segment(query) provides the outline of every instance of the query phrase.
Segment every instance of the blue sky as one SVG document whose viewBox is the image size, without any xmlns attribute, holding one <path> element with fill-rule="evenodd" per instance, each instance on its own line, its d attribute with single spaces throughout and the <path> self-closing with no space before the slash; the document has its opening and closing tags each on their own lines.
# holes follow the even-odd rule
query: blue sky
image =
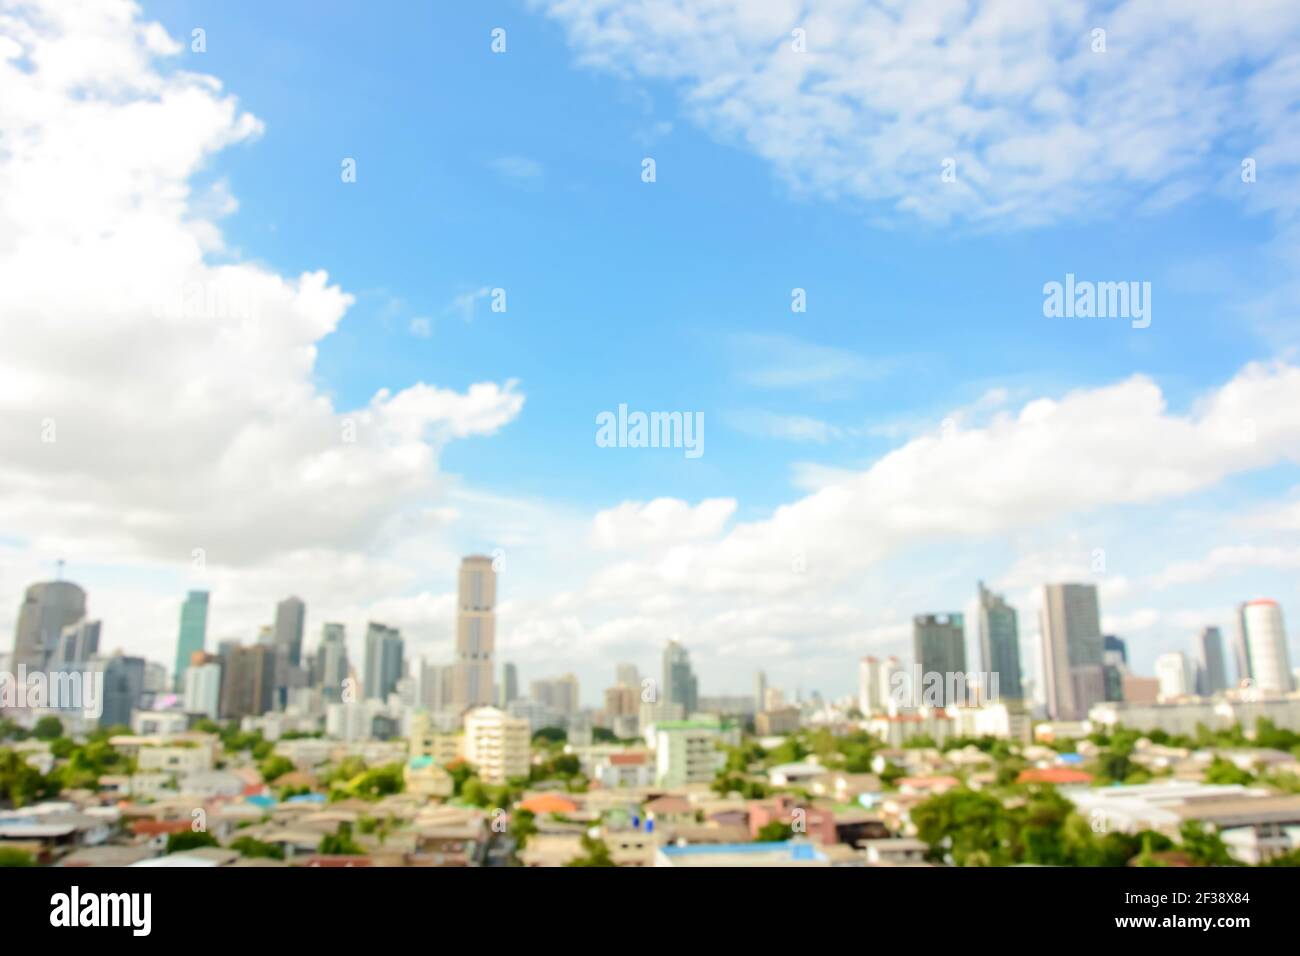
<svg viewBox="0 0 1300 956">
<path fill-rule="evenodd" d="M 370 617 L 400 624 L 419 655 L 448 656 L 456 555 L 504 549 L 502 657 L 520 660 L 526 678 L 577 669 L 593 702 L 621 656 L 651 668 L 668 636 L 688 643 L 712 692 L 745 690 L 754 667 L 830 694 L 850 689 L 845 664 L 864 653 L 908 653 L 911 614 L 965 608 L 981 576 L 1017 601 L 1027 662 L 1036 656 L 1035 588 L 1050 579 L 1097 577 L 1109 627 L 1132 636 L 1142 668 L 1210 623 L 1228 628 L 1234 602 L 1267 592 L 1300 615 L 1294 387 L 1296 167 L 1293 133 L 1300 86 L 1285 57 L 1300 17 L 1271 2 L 1225 32 L 1214 4 L 1191 3 L 1165 23 L 1138 4 L 1046 5 L 1019 19 L 998 3 L 973 4 L 965 16 L 937 4 L 889 15 L 876 3 L 537 2 L 471 4 L 148 3 L 114 10 L 120 42 L 52 15 L 44 41 L 86 30 L 106 109 L 189 89 L 148 128 L 67 163 L 101 161 L 109 228 L 66 236 L 70 250 L 130 232 L 138 171 L 191 193 L 141 280 L 168 287 L 223 264 L 275 282 L 252 353 L 214 324 L 190 330 L 149 361 L 124 351 L 115 369 L 157 389 L 115 409 L 72 396 L 11 402 L 24 421 L 57 417 L 71 437 L 1 485 L 3 563 L 19 581 L 65 556 L 115 632 L 168 661 L 183 588 L 213 588 L 214 636 L 250 636 L 285 592 L 302 594 L 313 633 L 325 619 L 347 620 L 354 642 Z M 596 447 L 595 417 L 618 408 L 704 413 L 706 453 Z M 1043 284 L 1065 278 L 1151 283 L 1153 320 L 1044 318 Z M 44 309 L 53 342 L 81 333 L 85 315 L 60 300 Z M 320 438 L 369 408 L 360 450 L 328 448 Z M 79 94 L 61 88 L 66 112 L 48 119 L 49 143 L 84 121 Z M 309 308 L 290 301 L 304 274 L 322 270 L 331 291 Z M 53 394 L 86 371 L 72 355 L 41 371 Z M 188 242 L 195 219 L 211 227 L 200 255 L 164 255 Z M 20 170 L 28 195 L 62 195 L 30 166 Z M 116 306 L 118 294 L 81 277 L 87 302 Z M 46 501 L 32 502 L 28 474 L 57 478 Z M 116 337 L 138 342 L 168 328 L 143 322 Z M 788 581 L 792 551 L 808 556 L 809 577 Z M 104 450 L 77 435 L 115 435 L 108 478 Z M 485 290 L 504 289 L 508 311 L 492 313 Z M 808 53 L 788 50 L 792 29 L 807 29 Z M 1258 181 L 1240 180 L 1244 156 L 1259 158 Z M 201 579 L 188 562 L 194 547 L 211 556 Z M 33 310 L 56 291 L 32 287 L 23 302 Z M 1105 53 L 1088 48 L 1098 23 L 1109 30 Z M 1099 577 L 1084 558 L 1098 547 L 1109 557 Z M 939 177 L 947 156 L 957 157 L 958 183 Z M 10 79 L 56 85 L 49 69 Z M 807 312 L 791 312 L 792 289 L 806 289 Z M 356 159 L 357 182 L 340 181 L 343 159 Z M 506 53 L 491 52 L 492 29 L 506 30 Z M 192 29 L 206 30 L 206 52 L 189 49 Z M 644 158 L 656 160 L 656 182 L 641 181 Z M 176 43 L 147 39 L 156 20 Z"/>
</svg>

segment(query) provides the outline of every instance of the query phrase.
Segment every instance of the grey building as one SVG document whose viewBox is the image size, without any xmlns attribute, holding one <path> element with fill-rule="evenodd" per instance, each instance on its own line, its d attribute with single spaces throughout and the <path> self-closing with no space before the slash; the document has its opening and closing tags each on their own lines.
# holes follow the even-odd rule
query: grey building
<svg viewBox="0 0 1300 956">
<path fill-rule="evenodd" d="M 320 687 L 323 701 L 329 703 L 339 703 L 342 698 L 343 682 L 348 678 L 349 664 L 346 646 L 346 629 L 342 623 L 327 622 L 322 627 L 321 640 L 317 649 L 313 675 L 316 685 Z"/>
<path fill-rule="evenodd" d="M 921 693 L 929 680 L 928 674 L 941 674 L 944 691 L 944 705 L 967 702 L 949 699 L 949 689 L 957 686 L 950 675 L 967 673 L 965 643 L 964 616 L 959 613 L 916 615 L 913 621 L 914 645 L 914 657 L 922 676 L 922 687 L 916 689 L 917 694 Z"/>
<path fill-rule="evenodd" d="M 690 663 L 689 654 L 685 647 L 673 640 L 668 643 L 663 653 L 663 685 L 661 698 L 664 702 L 681 705 L 683 716 L 688 717 L 698 710 L 698 683 Z"/>
<path fill-rule="evenodd" d="M 83 620 L 86 612 L 86 595 L 84 590 L 72 582 L 58 580 L 30 585 L 27 589 L 18 615 L 11 666 L 15 673 L 23 666 L 29 672 L 43 670 L 47 661 L 55 654 L 64 629 Z"/>
<path fill-rule="evenodd" d="M 1046 699 L 1049 713 L 1054 720 L 1076 721 L 1085 719 L 1092 705 L 1106 699 L 1105 676 L 1102 664 L 1103 641 L 1100 629 L 1100 614 L 1096 586 L 1089 584 L 1062 583 L 1045 585 L 1041 621 Z"/>
<path fill-rule="evenodd" d="M 489 556 L 473 555 L 462 559 L 458 582 L 458 602 L 454 692 L 457 709 L 463 710 L 492 704 L 494 696 L 495 607 L 497 584 L 497 573 Z"/>
<path fill-rule="evenodd" d="M 404 645 L 398 629 L 374 622 L 369 622 L 365 642 L 365 698 L 384 700 L 395 690 L 398 681 L 403 675 L 403 663 Z"/>
<path fill-rule="evenodd" d="M 98 660 L 104 674 L 103 707 L 99 720 L 99 727 L 130 726 L 132 710 L 136 708 L 144 691 L 146 662 L 143 658 L 118 655 Z"/>
<path fill-rule="evenodd" d="M 1222 636 L 1219 627 L 1207 627 L 1202 630 L 1197 639 L 1199 664 L 1199 685 L 1196 692 L 1208 696 L 1228 689 L 1228 680 L 1224 655 Z"/>
<path fill-rule="evenodd" d="M 303 638 L 305 615 L 305 603 L 293 595 L 277 603 L 274 627 L 274 643 L 282 658 L 286 659 L 290 665 L 297 667 L 301 665 L 301 651 Z"/>
<path fill-rule="evenodd" d="M 223 717 L 239 719 L 248 716 L 259 716 L 272 709 L 275 672 L 275 648 L 263 644 L 234 647 L 223 660 L 221 699 L 221 713 Z"/>
<path fill-rule="evenodd" d="M 998 694 L 1002 699 L 1020 701 L 1024 697 L 1022 685 L 1017 611 L 1006 602 L 1004 597 L 986 589 L 983 582 L 979 582 L 979 636 L 983 666 L 988 675 L 997 674 Z"/>
<path fill-rule="evenodd" d="M 68 626 L 63 629 L 55 652 L 49 662 L 49 669 L 56 670 L 67 668 L 80 668 L 99 655 L 99 650 L 101 631 L 101 621 L 84 621 Z"/>
<path fill-rule="evenodd" d="M 498 706 L 503 710 L 508 708 L 509 704 L 518 698 L 518 677 L 516 665 L 510 661 L 502 664 L 502 680 L 499 690 L 499 697 Z"/>
</svg>

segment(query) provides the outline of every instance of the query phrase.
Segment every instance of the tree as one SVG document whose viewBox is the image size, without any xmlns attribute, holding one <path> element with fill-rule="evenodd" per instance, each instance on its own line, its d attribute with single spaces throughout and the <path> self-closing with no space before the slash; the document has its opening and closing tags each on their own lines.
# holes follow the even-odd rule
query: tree
<svg viewBox="0 0 1300 956">
<path fill-rule="evenodd" d="M 327 834 L 323 836 L 317 851 L 322 855 L 365 855 L 365 850 L 352 840 L 352 826 L 346 822 L 341 822 L 334 834 Z"/>
<path fill-rule="evenodd" d="M 912 809 L 911 818 L 921 840 L 929 844 L 931 858 L 942 860 L 947 852 L 958 866 L 979 863 L 990 865 L 1006 865 L 1015 861 L 1013 836 L 1017 828 L 1014 816 L 1003 808 L 1001 802 L 990 794 L 958 788 L 930 798 Z"/>
<path fill-rule="evenodd" d="M 53 740 L 62 736 L 64 728 L 62 722 L 58 717 L 50 715 L 39 719 L 34 726 L 33 735 L 40 740 Z"/>
<path fill-rule="evenodd" d="M 8 847 L 0 847 L 0 868 L 13 867 L 32 867 L 37 864 L 31 853 Z"/>
<path fill-rule="evenodd" d="M 282 755 L 273 755 L 263 760 L 259 765 L 259 770 L 265 783 L 270 783 L 287 773 L 293 771 L 294 765 L 292 761 Z"/>
<path fill-rule="evenodd" d="M 591 837 L 589 833 L 583 833 L 580 843 L 584 854 L 565 865 L 572 867 L 611 867 L 616 865 L 612 860 L 607 845 L 602 840 Z"/>
<path fill-rule="evenodd" d="M 175 853 L 205 847 L 215 847 L 220 845 L 213 835 L 205 831 L 184 831 L 172 834 L 167 838 L 166 853 Z"/>
<path fill-rule="evenodd" d="M 7 748 L 0 748 L 0 796 L 5 796 L 14 807 L 21 807 L 29 803 L 55 796 L 60 788 L 60 779 L 54 775 L 46 776 L 30 765 L 22 755 Z"/>
<path fill-rule="evenodd" d="M 1183 823 L 1180 829 L 1180 837 L 1183 850 L 1197 863 L 1204 866 L 1237 866 L 1237 861 L 1232 857 L 1217 831 L 1198 821 L 1188 820 Z"/>
<path fill-rule="evenodd" d="M 1204 778 L 1206 783 L 1215 784 L 1234 784 L 1247 785 L 1253 782 L 1254 778 L 1252 774 L 1239 768 L 1232 762 L 1216 756 L 1205 773 Z"/>
<path fill-rule="evenodd" d="M 229 845 L 231 849 L 235 850 L 247 858 L 265 858 L 283 860 L 285 855 L 282 845 L 264 842 L 249 836 L 245 836 L 232 841 Z"/>
<path fill-rule="evenodd" d="M 778 820 L 772 820 L 759 829 L 755 838 L 754 842 L 784 842 L 792 838 L 794 834 L 792 825 Z"/>
<path fill-rule="evenodd" d="M 529 837 L 538 832 L 535 820 L 535 814 L 527 809 L 516 808 L 510 815 L 509 830 L 515 841 L 517 849 L 523 849 Z"/>
</svg>

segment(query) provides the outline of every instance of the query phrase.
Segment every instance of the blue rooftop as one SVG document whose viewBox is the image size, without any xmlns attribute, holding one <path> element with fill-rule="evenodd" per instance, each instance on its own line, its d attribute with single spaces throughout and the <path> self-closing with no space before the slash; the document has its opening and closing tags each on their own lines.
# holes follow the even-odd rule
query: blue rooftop
<svg viewBox="0 0 1300 956">
<path fill-rule="evenodd" d="M 786 851 L 792 860 L 815 860 L 823 858 L 814 845 L 802 841 L 787 841 L 783 842 L 762 842 L 719 844 L 698 844 L 683 846 L 668 845 L 660 848 L 666 856 L 703 856 L 713 854 L 760 854 Z"/>
</svg>

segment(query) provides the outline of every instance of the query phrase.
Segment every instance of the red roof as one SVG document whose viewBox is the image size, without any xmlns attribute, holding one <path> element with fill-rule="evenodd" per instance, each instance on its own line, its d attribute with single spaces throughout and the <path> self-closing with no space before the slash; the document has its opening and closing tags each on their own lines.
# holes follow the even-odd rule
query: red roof
<svg viewBox="0 0 1300 956">
<path fill-rule="evenodd" d="M 646 754 L 642 753 L 618 753 L 609 755 L 609 762 L 614 765 L 640 765 L 645 763 L 646 758 Z"/>
<path fill-rule="evenodd" d="M 328 856 L 314 855 L 306 860 L 305 866 L 312 867 L 342 868 L 349 867 L 371 867 L 372 863 L 369 857 L 354 855 L 332 855 Z"/>
<path fill-rule="evenodd" d="M 563 797 L 553 794 L 541 794 L 522 801 L 518 804 L 518 809 L 527 810 L 537 815 L 550 813 L 563 814 L 569 814 L 574 812 L 578 809 L 577 804 Z"/>
<path fill-rule="evenodd" d="M 1084 771 L 1063 767 L 1051 767 L 1049 768 L 1032 768 L 1022 771 L 1017 778 L 1017 783 L 1076 784 L 1090 784 L 1093 779 L 1093 775 Z"/>
<path fill-rule="evenodd" d="M 139 835 L 147 835 L 152 836 L 162 834 L 172 834 L 186 832 L 191 829 L 191 820 L 187 819 L 173 820 L 163 820 L 141 819 L 132 822 L 131 827 L 133 833 Z"/>
</svg>

